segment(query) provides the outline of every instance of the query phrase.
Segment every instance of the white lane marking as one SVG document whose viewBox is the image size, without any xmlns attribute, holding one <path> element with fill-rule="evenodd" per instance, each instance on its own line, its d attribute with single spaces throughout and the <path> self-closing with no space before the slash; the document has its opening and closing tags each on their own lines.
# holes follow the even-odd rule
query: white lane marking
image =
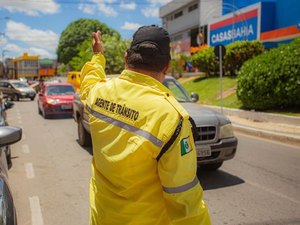
<svg viewBox="0 0 300 225">
<path fill-rule="evenodd" d="M 253 182 L 247 181 L 245 182 L 260 189 L 264 191 L 268 192 L 277 196 L 284 199 L 288 200 L 297 204 L 299 204 L 300 202 L 300 201 L 294 199 L 283 194 L 270 189 L 263 186 L 259 184 Z"/>
<path fill-rule="evenodd" d="M 22 149 L 23 153 L 28 154 L 30 153 L 29 146 L 27 144 L 23 144 L 25 145 L 22 145 Z"/>
<path fill-rule="evenodd" d="M 31 214 L 32 225 L 44 225 L 44 223 L 41 210 L 40 204 L 38 196 L 32 196 L 34 197 L 29 197 L 30 204 Z"/>
<path fill-rule="evenodd" d="M 34 170 L 32 163 L 25 163 L 24 167 L 25 166 L 26 177 L 29 179 L 31 179 L 35 177 Z"/>
</svg>

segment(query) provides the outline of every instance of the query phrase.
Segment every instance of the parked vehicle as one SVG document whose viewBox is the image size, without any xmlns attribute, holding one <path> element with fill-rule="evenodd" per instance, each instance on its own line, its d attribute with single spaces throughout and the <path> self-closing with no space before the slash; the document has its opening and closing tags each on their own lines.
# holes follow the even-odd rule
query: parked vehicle
<svg viewBox="0 0 300 225">
<path fill-rule="evenodd" d="M 6 110 L 13 107 L 12 106 L 15 104 L 13 102 L 9 101 L 5 98 L 1 97 L 1 94 L 0 96 L 0 127 L 7 126 L 8 124 L 7 120 L 6 119 Z M 6 155 L 7 163 L 9 167 L 10 168 L 12 164 L 11 157 L 11 149 L 9 145 L 1 147 L 0 146 L 0 151 L 4 151 Z"/>
<path fill-rule="evenodd" d="M 195 102 L 199 101 L 199 96 L 194 92 L 190 97 L 187 92 L 179 82 L 171 76 L 167 76 L 163 83 L 167 87 L 173 92 L 176 98 L 189 113 L 192 120 L 191 124 L 197 153 L 197 158 L 198 166 L 210 170 L 215 170 L 222 166 L 223 162 L 226 160 L 232 159 L 235 155 L 237 147 L 238 141 L 234 135 L 232 126 L 230 120 L 223 115 L 215 111 L 203 107 Z M 80 100 L 80 96 L 77 92 L 74 97 L 73 116 L 78 125 L 77 125 L 79 145 L 86 146 L 91 145 L 90 129 L 88 121 L 89 116 L 84 109 L 84 106 Z"/>
<path fill-rule="evenodd" d="M 67 78 L 67 82 L 73 85 L 74 87 L 76 92 L 78 92 L 80 88 L 80 71 L 70 71 L 69 73 L 68 71 Z"/>
<path fill-rule="evenodd" d="M 74 95 L 75 91 L 72 85 L 67 83 L 49 83 L 45 82 L 40 91 L 38 94 L 38 98 L 37 102 L 38 106 L 38 110 L 39 114 L 43 115 L 44 118 L 48 118 L 51 115 L 57 115 L 61 114 L 68 115 L 72 115 L 73 113 L 73 105 Z"/>
<path fill-rule="evenodd" d="M 0 224 L 18 225 L 17 224 L 17 218 L 16 211 L 13 198 L 12 193 L 9 186 L 8 172 L 6 158 L 3 151 L 0 151 L 0 213 Z M 2 126 L 4 127 L 0 127 L 0 147 L 7 146 L 17 142 L 21 140 L 22 134 L 22 130 L 21 128 L 6 126 Z"/>
<path fill-rule="evenodd" d="M 19 101 L 19 99 L 28 98 L 29 98 L 33 101 L 36 95 L 36 91 L 25 82 L 18 80 L 0 80 L 0 91 L 2 91 L 4 95 L 6 95 L 11 99 L 15 101 Z"/>
</svg>

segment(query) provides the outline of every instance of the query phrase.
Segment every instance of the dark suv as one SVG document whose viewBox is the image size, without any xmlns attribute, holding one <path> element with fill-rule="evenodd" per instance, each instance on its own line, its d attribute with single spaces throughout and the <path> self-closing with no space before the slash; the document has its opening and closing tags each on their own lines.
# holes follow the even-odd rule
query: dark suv
<svg viewBox="0 0 300 225">
<path fill-rule="evenodd" d="M 24 81 L 16 80 L 0 80 L 0 91 L 9 98 L 15 101 L 19 101 L 19 99 L 24 98 L 29 98 L 33 101 L 36 95 L 36 91 L 25 82 Z"/>
</svg>

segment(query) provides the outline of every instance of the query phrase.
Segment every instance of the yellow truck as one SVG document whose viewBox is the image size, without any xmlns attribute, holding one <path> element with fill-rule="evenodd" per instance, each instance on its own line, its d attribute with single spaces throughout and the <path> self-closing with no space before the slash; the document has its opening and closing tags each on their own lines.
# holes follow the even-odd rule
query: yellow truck
<svg viewBox="0 0 300 225">
<path fill-rule="evenodd" d="M 78 91 L 79 93 L 80 87 L 80 71 L 69 71 L 67 75 L 67 82 L 73 85 L 77 93 Z"/>
</svg>

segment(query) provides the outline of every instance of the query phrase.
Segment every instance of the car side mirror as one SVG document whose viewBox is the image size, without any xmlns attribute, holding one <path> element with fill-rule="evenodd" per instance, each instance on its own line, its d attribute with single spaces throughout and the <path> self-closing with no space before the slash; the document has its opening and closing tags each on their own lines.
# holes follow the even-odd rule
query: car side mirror
<svg viewBox="0 0 300 225">
<path fill-rule="evenodd" d="M 22 129 L 18 127 L 8 126 L 2 126 L 4 127 L 0 127 L 0 147 L 13 144 L 21 140 L 22 136 Z"/>
<path fill-rule="evenodd" d="M 191 98 L 193 102 L 197 102 L 199 99 L 199 95 L 198 94 L 193 92 L 191 95 Z"/>
</svg>

